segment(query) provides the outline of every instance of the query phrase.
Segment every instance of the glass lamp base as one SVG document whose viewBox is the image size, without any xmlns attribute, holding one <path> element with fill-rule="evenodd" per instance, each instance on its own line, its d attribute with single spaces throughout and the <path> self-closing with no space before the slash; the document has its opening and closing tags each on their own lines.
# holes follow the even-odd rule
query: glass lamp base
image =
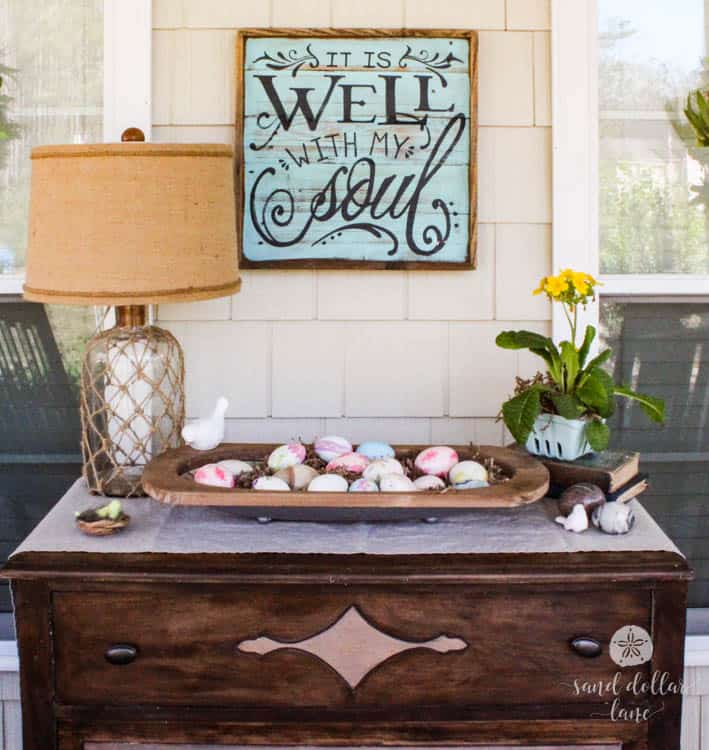
<svg viewBox="0 0 709 750">
<path fill-rule="evenodd" d="M 152 457 L 181 444 L 181 431 L 184 424 L 184 358 L 178 342 L 171 333 L 155 326 L 128 326 L 115 327 L 93 338 L 88 344 L 82 370 L 81 397 L 82 447 L 85 478 L 92 493 L 117 497 L 139 496 L 144 494 L 141 484 L 143 469 Z"/>
</svg>

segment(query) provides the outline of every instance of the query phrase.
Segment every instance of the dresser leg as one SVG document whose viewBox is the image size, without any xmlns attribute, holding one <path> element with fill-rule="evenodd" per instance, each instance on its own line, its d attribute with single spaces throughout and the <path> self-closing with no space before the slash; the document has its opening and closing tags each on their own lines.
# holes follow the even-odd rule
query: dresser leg
<svg viewBox="0 0 709 750">
<path fill-rule="evenodd" d="M 13 601 L 16 614 L 15 621 L 19 655 L 23 734 L 23 750 L 54 750 L 56 746 L 55 728 L 52 707 L 53 688 L 51 674 L 50 636 L 51 599 L 48 586 L 42 583 L 23 581 L 17 581 L 12 584 Z"/>
<path fill-rule="evenodd" d="M 654 650 L 652 661 L 652 673 L 659 680 L 666 674 L 665 683 L 667 689 L 661 689 L 662 694 L 653 696 L 660 709 L 650 720 L 648 730 L 648 750 L 680 750 L 682 694 L 671 686 L 679 687 L 684 677 L 684 657 L 686 622 L 687 589 L 686 585 L 674 583 L 659 583 L 653 595 L 653 621 L 652 634 Z"/>
</svg>

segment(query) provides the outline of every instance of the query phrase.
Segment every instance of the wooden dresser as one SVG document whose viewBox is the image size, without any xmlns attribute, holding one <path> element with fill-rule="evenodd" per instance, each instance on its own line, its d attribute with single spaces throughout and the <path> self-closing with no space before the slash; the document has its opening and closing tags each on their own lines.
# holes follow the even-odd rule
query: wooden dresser
<svg viewBox="0 0 709 750">
<path fill-rule="evenodd" d="M 73 528 L 73 511 L 95 504 L 78 482 L 9 560 L 3 573 L 12 580 L 20 657 L 25 750 L 226 750 L 248 746 L 451 746 L 679 750 L 681 696 L 668 688 L 682 676 L 687 581 L 692 576 L 686 562 L 638 504 L 636 529 L 625 537 L 610 537 L 593 530 L 576 537 L 554 524 L 551 501 L 512 511 L 477 511 L 453 521 L 374 525 L 260 524 L 235 519 L 228 510 L 165 507 L 146 499 L 125 502 L 133 524 L 122 534 L 103 539 L 87 538 Z M 651 634 L 655 650 L 649 663 L 620 667 L 611 659 L 611 639 L 628 624 Z M 650 688 L 652 673 L 669 677 Z"/>
</svg>

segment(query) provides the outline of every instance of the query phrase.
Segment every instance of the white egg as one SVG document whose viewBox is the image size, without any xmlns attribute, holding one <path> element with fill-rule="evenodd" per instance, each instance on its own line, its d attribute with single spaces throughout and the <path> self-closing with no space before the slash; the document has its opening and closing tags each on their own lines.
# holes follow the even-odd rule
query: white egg
<svg viewBox="0 0 709 750">
<path fill-rule="evenodd" d="M 324 474 L 316 477 L 310 482 L 307 488 L 309 492 L 348 492 L 348 481 L 343 477 L 336 474 Z"/>
<path fill-rule="evenodd" d="M 362 475 L 364 479 L 368 479 L 375 482 L 379 482 L 384 475 L 393 474 L 398 474 L 403 475 L 404 471 L 400 462 L 394 458 L 387 458 L 374 461 L 365 468 Z"/>
<path fill-rule="evenodd" d="M 239 476 L 245 473 L 251 473 L 253 470 L 253 466 L 249 463 L 239 460 L 224 460 L 218 462 L 216 465 L 230 472 L 235 476 Z"/>
<path fill-rule="evenodd" d="M 265 491 L 290 491 L 290 488 L 286 482 L 279 478 L 274 476 L 261 476 L 254 481 L 252 486 L 254 490 Z"/>
<path fill-rule="evenodd" d="M 439 477 L 432 475 L 423 475 L 414 480 L 414 484 L 418 490 L 437 491 L 446 487 L 445 482 Z"/>
<path fill-rule="evenodd" d="M 407 477 L 401 474 L 394 473 L 385 475 L 380 479 L 379 486 L 381 492 L 392 492 L 417 491 L 415 484 Z"/>
</svg>

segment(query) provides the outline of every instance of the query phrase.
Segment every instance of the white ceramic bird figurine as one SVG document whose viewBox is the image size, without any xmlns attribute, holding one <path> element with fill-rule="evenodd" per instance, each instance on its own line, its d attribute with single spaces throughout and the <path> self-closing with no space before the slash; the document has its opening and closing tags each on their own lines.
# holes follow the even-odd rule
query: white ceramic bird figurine
<svg viewBox="0 0 709 750">
<path fill-rule="evenodd" d="M 572 531 L 578 533 L 585 531 L 589 526 L 589 520 L 586 510 L 582 504 L 576 504 L 573 508 L 571 512 L 567 517 L 559 516 L 554 520 L 561 525 L 568 531 Z"/>
<path fill-rule="evenodd" d="M 208 417 L 202 418 L 194 421 L 184 427 L 181 434 L 186 443 L 196 450 L 204 451 L 214 449 L 224 440 L 224 430 L 225 414 L 229 405 L 227 399 L 219 396 L 213 413 Z"/>
</svg>

